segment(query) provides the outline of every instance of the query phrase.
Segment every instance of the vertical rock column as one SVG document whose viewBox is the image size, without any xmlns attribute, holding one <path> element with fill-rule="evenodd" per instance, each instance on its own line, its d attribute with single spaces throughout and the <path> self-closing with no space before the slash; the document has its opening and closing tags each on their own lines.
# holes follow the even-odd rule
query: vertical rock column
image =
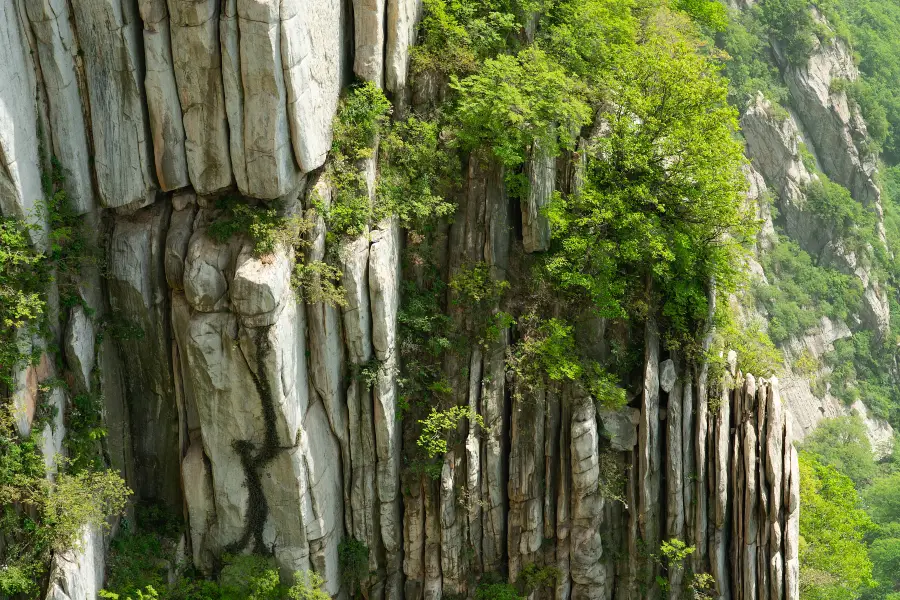
<svg viewBox="0 0 900 600">
<path fill-rule="evenodd" d="M 661 446 L 659 434 L 659 411 L 660 391 L 659 368 L 659 336 L 656 324 L 652 319 L 647 322 L 645 330 L 645 359 L 642 398 L 638 436 L 638 464 L 639 468 L 638 503 L 638 525 L 640 537 L 649 552 L 656 552 L 660 545 L 660 504 Z M 658 597 L 659 589 L 653 583 L 654 566 L 648 562 L 647 582 L 649 598 Z"/>
<path fill-rule="evenodd" d="M 229 125 L 231 125 L 231 144 L 241 132 L 236 130 L 238 124 L 227 122 L 225 116 L 225 104 L 229 83 L 233 82 L 234 72 L 223 72 L 219 40 L 219 18 L 221 9 L 223 20 L 229 9 L 234 10 L 234 0 L 223 3 L 224 9 L 217 0 L 168 0 L 171 35 L 171 53 L 183 121 L 187 167 L 190 181 L 198 194 L 209 194 L 229 186 L 232 182 L 229 137 Z M 242 170 L 236 164 L 234 168 L 240 188 Z M 224 29 L 221 34 L 223 51 L 229 40 Z"/>
<path fill-rule="evenodd" d="M 400 458 L 401 442 L 400 423 L 397 417 L 397 374 L 400 370 L 397 343 L 397 320 L 400 298 L 400 225 L 395 217 L 381 222 L 372 233 L 369 254 L 368 279 L 372 321 L 372 345 L 380 365 L 373 390 L 375 446 L 377 459 L 376 483 L 380 505 L 380 530 L 386 554 L 386 568 L 385 599 L 398 600 L 402 597 L 402 532 L 400 480 Z"/>
<path fill-rule="evenodd" d="M 66 177 L 65 185 L 71 205 L 79 215 L 93 210 L 94 205 L 89 158 L 92 152 L 88 140 L 85 111 L 76 64 L 78 45 L 72 28 L 69 4 L 64 0 L 41 0 L 24 3 L 36 42 L 43 81 L 46 88 L 51 132 L 52 150 L 65 169 Z"/>
<path fill-rule="evenodd" d="M 581 393 L 572 399 L 571 442 L 571 475 L 572 497 L 571 516 L 572 522 L 569 554 L 572 585 L 571 593 L 573 600 L 600 600 L 607 596 L 609 582 L 605 566 L 601 561 L 603 554 L 603 518 L 604 500 L 600 493 L 599 432 L 597 417 L 593 399 Z"/>
<path fill-rule="evenodd" d="M 113 317 L 130 325 L 140 334 L 128 336 L 116 341 L 123 359 L 128 406 L 135 457 L 137 496 L 144 499 L 159 499 L 174 507 L 181 504 L 179 477 L 180 448 L 178 428 L 178 415 L 170 357 L 171 335 L 167 286 L 164 268 L 165 243 L 170 211 L 168 202 L 159 202 L 130 216 L 115 217 L 107 254 L 109 267 L 107 279 L 109 302 Z"/>
<path fill-rule="evenodd" d="M 156 184 L 153 172 L 153 152 L 143 89 L 143 49 L 140 41 L 141 33 L 137 4 L 112 0 L 88 0 L 72 3 L 79 41 L 84 57 L 91 119 L 95 169 L 100 198 L 104 206 L 137 208 L 153 202 Z"/>
<path fill-rule="evenodd" d="M 189 185 L 188 171 L 185 153 L 185 135 L 173 64 L 168 10 L 165 0 L 140 0 L 140 10 L 144 25 L 143 37 L 146 72 L 144 83 L 157 177 L 161 190 L 168 191 Z"/>
<path fill-rule="evenodd" d="M 27 49 L 27 43 L 20 28 L 21 23 L 14 2 L 5 2 L 0 5 L 0 212 L 5 216 L 22 218 L 31 213 L 35 202 L 43 196 L 38 151 L 39 141 L 37 131 L 38 113 L 35 105 L 36 91 L 33 65 Z"/>
</svg>

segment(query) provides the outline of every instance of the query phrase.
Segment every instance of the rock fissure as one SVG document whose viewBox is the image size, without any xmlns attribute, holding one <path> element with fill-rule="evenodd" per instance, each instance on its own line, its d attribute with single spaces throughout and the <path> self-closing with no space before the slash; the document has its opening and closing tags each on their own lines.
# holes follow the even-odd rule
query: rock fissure
<svg viewBox="0 0 900 600">
<path fill-rule="evenodd" d="M 254 337 L 256 370 L 247 362 L 249 371 L 261 403 L 264 431 L 263 443 L 259 446 L 251 440 L 236 440 L 232 442 L 233 450 L 238 454 L 245 477 L 245 485 L 248 491 L 248 498 L 245 528 L 240 538 L 227 546 L 227 551 L 236 552 L 245 548 L 253 540 L 253 551 L 265 554 L 274 554 L 275 547 L 266 547 L 263 530 L 269 514 L 269 505 L 263 489 L 262 472 L 283 448 L 278 445 L 277 420 L 272 391 L 264 370 L 264 363 L 267 354 L 271 349 L 268 335 L 271 327 L 258 327 Z"/>
</svg>

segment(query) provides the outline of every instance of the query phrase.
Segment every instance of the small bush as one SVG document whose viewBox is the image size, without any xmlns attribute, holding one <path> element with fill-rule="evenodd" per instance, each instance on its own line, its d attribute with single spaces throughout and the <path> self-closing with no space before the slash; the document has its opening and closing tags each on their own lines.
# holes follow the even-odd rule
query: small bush
<svg viewBox="0 0 900 600">
<path fill-rule="evenodd" d="M 349 594 L 354 597 L 359 593 L 362 584 L 369 576 L 369 549 L 363 542 L 353 538 L 345 538 L 339 544 L 338 553 L 339 565 L 342 582 L 347 588 Z"/>
<path fill-rule="evenodd" d="M 294 573 L 296 582 L 288 591 L 288 596 L 289 600 L 330 600 L 331 596 L 324 589 L 325 581 L 320 575 L 312 571 Z"/>
<path fill-rule="evenodd" d="M 552 318 L 542 321 L 532 314 L 519 320 L 521 339 L 507 351 L 507 366 L 515 378 L 516 386 L 514 392 L 518 400 L 523 400 L 526 394 L 537 389 L 569 382 L 580 386 L 593 397 L 602 407 L 615 408 L 625 404 L 625 391 L 617 385 L 616 377 L 606 372 L 597 361 L 584 359 L 576 346 L 574 328 L 561 319 Z"/>
<path fill-rule="evenodd" d="M 353 87 L 341 101 L 335 118 L 331 157 L 327 170 L 328 179 L 333 187 L 333 196 L 329 205 L 325 204 L 319 196 L 313 196 L 313 205 L 324 216 L 330 235 L 353 236 L 361 234 L 372 219 L 374 208 L 370 200 L 365 174 L 358 165 L 359 161 L 372 157 L 380 134 L 389 122 L 391 105 L 380 88 L 370 81 Z"/>
<path fill-rule="evenodd" d="M 434 407 L 427 418 L 419 421 L 422 426 L 422 431 L 417 441 L 417 446 L 424 450 L 429 459 L 444 455 L 448 450 L 448 438 L 459 426 L 464 419 L 485 429 L 483 417 L 470 407 L 464 406 L 456 406 L 444 411 L 439 411 Z"/>
<path fill-rule="evenodd" d="M 439 123 L 420 119 L 411 115 L 407 120 L 396 123 L 382 141 L 380 148 L 379 172 L 376 203 L 376 218 L 396 214 L 404 228 L 422 231 L 429 229 L 440 219 L 451 216 L 455 210 L 455 204 L 446 200 L 455 192 L 460 174 L 460 164 L 454 149 L 443 140 Z"/>
<path fill-rule="evenodd" d="M 475 600 L 525 600 L 526 596 L 520 594 L 514 586 L 508 583 L 480 583 L 476 589 L 475 596 Z"/>
<path fill-rule="evenodd" d="M 298 261 L 294 269 L 291 282 L 294 289 L 300 299 L 310 304 L 323 303 L 334 306 L 347 307 L 346 295 L 341 283 L 343 274 L 340 269 L 320 261 L 312 261 L 307 263 Z"/>
<path fill-rule="evenodd" d="M 223 243 L 237 235 L 246 235 L 252 243 L 255 255 L 260 256 L 274 253 L 279 245 L 303 247 L 306 243 L 304 237 L 313 226 L 309 221 L 299 217 L 281 216 L 279 206 L 253 206 L 234 196 L 225 196 L 218 201 L 217 207 L 221 212 L 218 218 L 209 225 L 208 232 L 209 236 L 218 242 Z"/>
</svg>

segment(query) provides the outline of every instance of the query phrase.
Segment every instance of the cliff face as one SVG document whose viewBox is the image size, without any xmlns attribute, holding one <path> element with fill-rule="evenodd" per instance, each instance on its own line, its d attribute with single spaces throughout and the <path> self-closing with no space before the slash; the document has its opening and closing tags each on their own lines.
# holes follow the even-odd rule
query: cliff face
<svg viewBox="0 0 900 600">
<path fill-rule="evenodd" d="M 770 201 L 779 213 L 784 235 L 812 257 L 816 264 L 839 271 L 856 280 L 863 291 L 860 310 L 843 321 L 823 317 L 817 327 L 786 341 L 783 348 L 792 362 L 805 353 L 813 357 L 819 365 L 814 373 L 803 373 L 791 368 L 782 379 L 782 391 L 798 425 L 796 434 L 800 440 L 823 419 L 856 413 L 864 419 L 873 449 L 878 457 L 889 454 L 893 446 L 893 428 L 883 419 L 871 417 L 862 399 L 858 399 L 850 406 L 833 396 L 830 388 L 818 393 L 811 391 L 811 382 L 831 372 L 824 359 L 836 341 L 852 337 L 851 329 L 872 331 L 877 338 L 887 335 L 891 317 L 885 282 L 879 280 L 871 261 L 865 258 L 865 249 L 852 248 L 830 222 L 810 206 L 809 186 L 820 181 L 822 174 L 846 187 L 853 199 L 874 212 L 878 244 L 889 251 L 884 233 L 884 213 L 881 203 L 881 191 L 876 183 L 876 157 L 863 149 L 867 137 L 866 126 L 857 106 L 836 84 L 837 80 L 856 81 L 859 76 L 845 43 L 839 38 L 819 44 L 805 65 L 795 65 L 778 55 L 785 81 L 790 91 L 790 111 L 777 107 L 760 93 L 742 112 L 741 126 L 746 142 L 746 154 L 751 161 L 752 201 L 758 202 L 763 224 L 756 256 L 761 260 L 770 251 L 776 237 L 769 208 Z M 749 312 L 764 319 L 770 318 L 753 307 Z M 756 272 L 764 282 L 767 276 L 757 264 Z"/>
<path fill-rule="evenodd" d="M 536 593 L 560 599 L 677 598 L 682 573 L 670 573 L 672 593 L 657 587 L 659 543 L 676 537 L 694 547 L 692 570 L 713 574 L 717 598 L 798 598 L 799 484 L 791 411 L 803 401 L 782 402 L 777 379 L 757 380 L 733 368 L 710 390 L 706 368 L 664 353 L 652 320 L 646 324 L 642 387 L 623 411 L 599 411 L 593 398 L 568 387 L 521 398 L 507 374 L 505 342 L 487 352 L 478 346 L 444 366 L 456 400 L 483 415 L 485 428 L 471 426 L 444 457 L 437 479 L 408 467 L 417 429 L 398 409 L 398 314 L 401 298 L 403 231 L 395 218 L 386 218 L 336 249 L 348 305 L 299 302 L 291 287 L 293 250 L 257 257 L 242 237 L 219 242 L 208 234 L 219 192 L 237 190 L 245 201 L 277 199 L 298 215 L 335 192 L 321 170 L 327 159 L 340 92 L 353 75 L 386 88 L 399 109 L 429 97 L 425 84 L 413 94 L 407 67 L 421 5 L 415 0 L 313 0 L 168 0 L 0 0 L 0 209 L 4 215 L 33 218 L 34 202 L 42 196 L 40 145 L 57 157 L 66 172 L 65 189 L 105 250 L 105 269 L 85 275 L 77 291 L 86 307 L 62 308 L 63 368 L 78 389 L 96 389 L 104 399 L 106 462 L 121 471 L 140 500 L 159 500 L 186 516 L 183 552 L 199 570 L 210 573 L 223 553 L 271 552 L 285 574 L 312 568 L 323 575 L 332 596 L 343 596 L 338 550 L 342 538 L 354 537 L 370 549 L 366 598 L 411 599 L 472 595 L 480 575 L 501 572 L 513 581 L 532 565 L 560 570 L 555 585 Z M 471 156 L 457 211 L 439 249 L 447 277 L 466 264 L 485 262 L 498 280 L 507 279 L 514 255 L 547 249 L 550 228 L 540 211 L 556 187 L 573 185 L 571 172 L 537 151 L 527 169 L 532 186 L 522 205 L 506 197 L 501 168 Z M 802 187 L 811 177 L 798 157 L 796 122 L 772 118 L 762 99 L 743 118 L 750 156 L 775 193 L 792 237 L 863 282 L 867 322 L 880 331 L 888 324 L 885 294 L 844 248 L 822 244 L 802 206 Z M 866 203 L 880 203 L 870 164 L 855 150 L 861 119 L 828 90 L 828 72 L 853 66 L 837 46 L 812 58 L 808 69 L 786 68 L 786 79 L 796 97 L 824 170 Z M 91 529 L 81 550 L 55 556 L 48 599 L 93 600 L 103 583 L 104 538 Z M 40 381 L 58 373 L 47 360 L 18 374 L 14 396 L 23 433 L 32 424 Z M 56 390 L 57 422 L 44 430 L 45 457 L 63 451 L 65 395 Z M 143 335 L 100 339 L 97 323 L 105 316 L 126 320 Z M 319 218 L 308 256 L 319 260 L 327 254 L 325 223 Z M 373 363 L 378 369 L 369 382 L 354 375 Z M 800 417 L 806 430 L 817 417 Z"/>
</svg>

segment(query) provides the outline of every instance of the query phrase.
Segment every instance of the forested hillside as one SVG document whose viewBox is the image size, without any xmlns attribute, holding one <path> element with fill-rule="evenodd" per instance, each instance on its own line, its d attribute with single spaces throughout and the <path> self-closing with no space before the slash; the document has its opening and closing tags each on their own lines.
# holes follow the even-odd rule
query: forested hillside
<svg viewBox="0 0 900 600">
<path fill-rule="evenodd" d="M 885 0 L 430 0 L 0 0 L 0 599 L 406 600 L 877 599 L 900 599 L 900 386 L 900 6 Z"/>
</svg>

